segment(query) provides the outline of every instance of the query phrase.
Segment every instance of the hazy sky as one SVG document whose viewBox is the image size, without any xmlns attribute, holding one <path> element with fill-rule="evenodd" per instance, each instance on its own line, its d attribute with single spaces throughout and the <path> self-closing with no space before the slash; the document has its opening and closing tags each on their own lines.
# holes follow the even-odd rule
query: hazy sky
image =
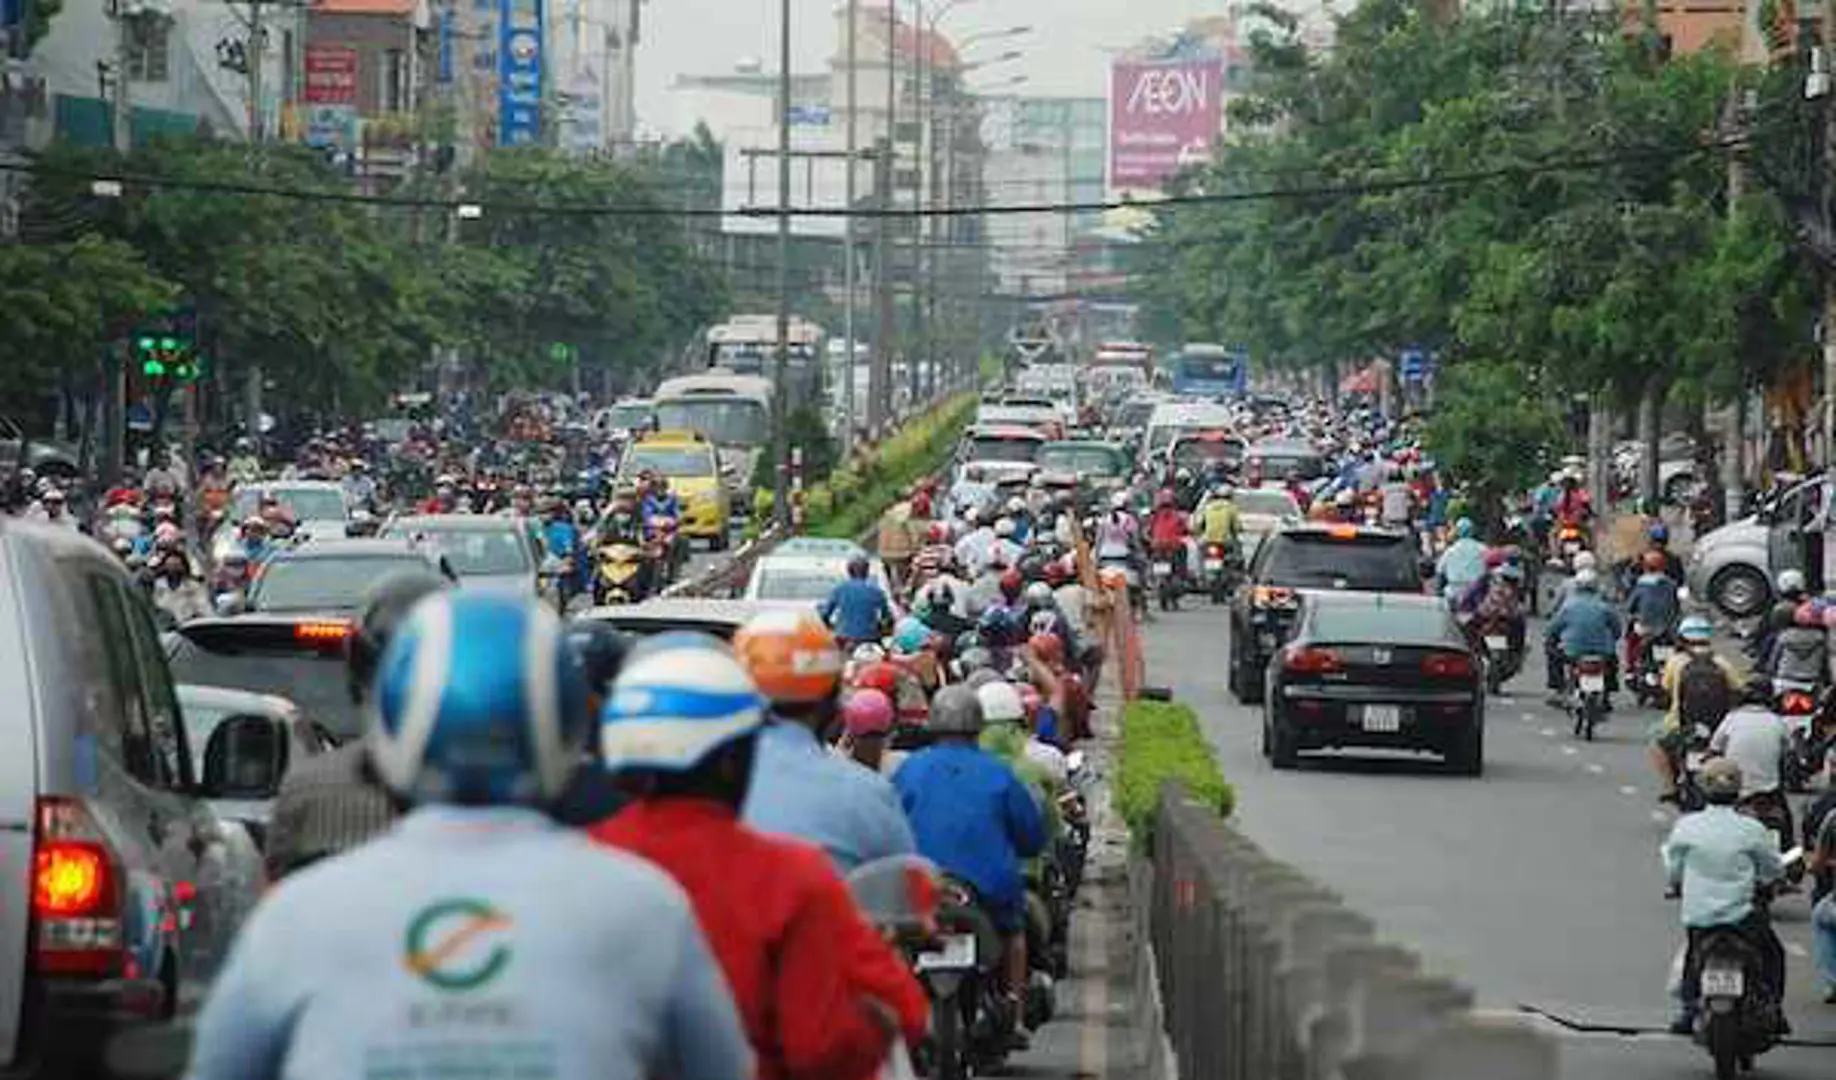
<svg viewBox="0 0 1836 1080">
<path fill-rule="evenodd" d="M 1033 33 L 1012 43 L 991 43 L 971 49 L 968 59 L 1012 48 L 1025 53 L 1025 58 L 990 70 L 988 77 L 1023 72 L 1029 81 L 1014 92 L 1102 96 L 1105 90 L 1106 51 L 1131 45 L 1143 37 L 1171 29 L 1194 16 L 1223 13 L 1234 0 L 962 0 L 943 19 L 939 27 L 952 38 L 1019 25 L 1032 26 Z M 638 57 L 638 110 L 641 124 L 673 134 L 691 128 L 694 118 L 674 116 L 668 88 L 677 75 L 727 72 L 743 58 L 764 59 L 766 69 L 776 70 L 780 0 L 649 0 L 644 11 L 644 39 Z M 839 41 L 834 16 L 837 0 L 792 0 L 794 70 L 823 71 Z M 885 0 L 862 0 L 863 9 L 884 9 Z M 927 22 L 942 0 L 925 4 Z M 897 0 L 909 20 L 912 0 Z"/>
</svg>

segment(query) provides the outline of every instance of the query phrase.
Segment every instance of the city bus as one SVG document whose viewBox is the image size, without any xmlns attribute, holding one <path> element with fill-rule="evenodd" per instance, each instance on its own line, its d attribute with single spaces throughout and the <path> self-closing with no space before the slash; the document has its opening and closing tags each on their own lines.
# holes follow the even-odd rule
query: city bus
<svg viewBox="0 0 1836 1080">
<path fill-rule="evenodd" d="M 1246 350 L 1207 343 L 1188 343 L 1171 358 L 1170 365 L 1173 392 L 1179 395 L 1208 398 L 1239 397 L 1248 392 L 1249 357 Z"/>
<path fill-rule="evenodd" d="M 776 315 L 742 314 L 707 329 L 704 336 L 704 366 L 710 373 L 721 371 L 743 376 L 755 376 L 769 380 L 773 377 L 778 343 L 778 326 Z M 822 327 L 802 317 L 792 316 L 788 326 L 786 366 L 786 401 L 816 403 L 825 400 L 824 377 L 827 360 L 827 336 Z"/>
<path fill-rule="evenodd" d="M 768 378 L 725 371 L 712 371 L 665 380 L 658 386 L 652 400 L 653 423 L 658 430 L 693 431 L 717 446 L 723 478 L 737 501 L 747 496 L 757 459 L 768 447 L 772 429 L 772 386 Z"/>
</svg>

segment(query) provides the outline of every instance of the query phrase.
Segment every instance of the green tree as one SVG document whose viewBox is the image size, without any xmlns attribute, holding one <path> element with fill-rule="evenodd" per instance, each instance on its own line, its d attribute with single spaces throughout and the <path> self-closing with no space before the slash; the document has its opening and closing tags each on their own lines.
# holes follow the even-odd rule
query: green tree
<svg viewBox="0 0 1836 1080">
<path fill-rule="evenodd" d="M 1495 530 L 1505 495 L 1530 488 L 1559 452 L 1566 433 L 1562 417 L 1545 395 L 1525 392 L 1522 369 L 1510 362 L 1471 360 L 1447 371 L 1437 383 L 1435 409 L 1425 432 L 1425 445 L 1437 464 L 1462 481 L 1469 504 L 1481 518 L 1479 525 L 1489 533 Z M 1499 408 L 1502 402 L 1514 403 L 1508 408 Z"/>
</svg>

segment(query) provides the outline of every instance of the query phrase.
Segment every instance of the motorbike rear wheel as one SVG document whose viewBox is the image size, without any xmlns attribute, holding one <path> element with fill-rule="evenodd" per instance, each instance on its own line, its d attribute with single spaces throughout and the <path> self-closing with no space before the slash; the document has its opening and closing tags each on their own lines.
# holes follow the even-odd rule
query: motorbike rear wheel
<svg viewBox="0 0 1836 1080">
<path fill-rule="evenodd" d="M 933 1001 L 930 1080 L 968 1080 L 969 1074 L 966 1045 L 961 1020 L 962 1007 L 958 995 L 951 995 Z"/>
<path fill-rule="evenodd" d="M 1738 1015 L 1731 1011 L 1726 1013 L 1715 1013 L 1708 1018 L 1706 1033 L 1707 1048 L 1714 1061 L 1716 1080 L 1735 1080 L 1739 1075 L 1739 1048 L 1740 1036 Z"/>
</svg>

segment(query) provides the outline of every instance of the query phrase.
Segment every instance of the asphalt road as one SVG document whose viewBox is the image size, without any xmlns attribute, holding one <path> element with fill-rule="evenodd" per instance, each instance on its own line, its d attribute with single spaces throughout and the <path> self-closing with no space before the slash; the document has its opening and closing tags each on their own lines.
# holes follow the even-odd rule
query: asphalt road
<svg viewBox="0 0 1836 1080">
<path fill-rule="evenodd" d="M 1528 1005 L 1582 1025 L 1627 1026 L 1661 1032 L 1674 1008 L 1664 989 L 1669 962 L 1680 940 L 1676 903 L 1665 900 L 1657 851 L 1674 815 L 1654 802 L 1656 784 L 1644 757 L 1644 738 L 1657 713 L 1633 709 L 1627 696 L 1593 745 L 1572 739 L 1562 713 L 1543 704 L 1541 659 L 1489 703 L 1485 777 L 1473 780 L 1445 774 L 1433 758 L 1351 752 L 1307 760 L 1294 772 L 1276 772 L 1260 755 L 1260 707 L 1244 707 L 1231 697 L 1224 681 L 1228 620 L 1223 610 L 1193 597 L 1181 612 L 1159 616 L 1145 631 L 1148 678 L 1195 707 L 1238 795 L 1237 825 L 1272 854 L 1313 874 L 1377 922 L 1383 935 L 1420 953 L 1430 968 L 1473 987 L 1483 1009 L 1514 1012 Z M 1799 1036 L 1829 1043 L 1831 1048 L 1777 1048 L 1759 1061 L 1765 1077 L 1829 1080 L 1836 1075 L 1836 1006 L 1822 1005 L 1809 960 L 1808 904 L 1798 896 L 1775 905 L 1775 920 L 1790 957 L 1788 1014 Z M 1547 1023 L 1561 1038 L 1564 1080 L 1709 1075 L 1713 1067 L 1698 1046 L 1664 1034 L 1577 1034 Z"/>
</svg>

